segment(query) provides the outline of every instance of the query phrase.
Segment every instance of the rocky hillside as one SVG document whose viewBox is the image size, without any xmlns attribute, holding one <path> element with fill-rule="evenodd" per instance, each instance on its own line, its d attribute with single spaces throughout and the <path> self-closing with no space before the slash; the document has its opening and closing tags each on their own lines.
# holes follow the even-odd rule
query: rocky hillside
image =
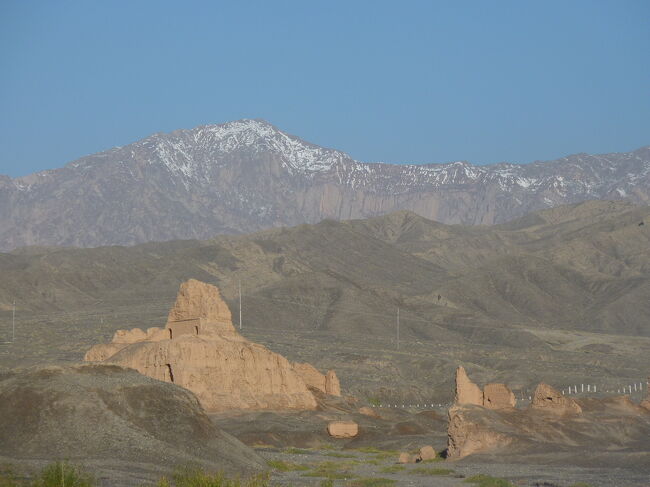
<svg viewBox="0 0 650 487">
<path fill-rule="evenodd" d="M 593 201 L 536 212 L 507 224 L 487 226 L 444 225 L 405 211 L 367 220 L 332 221 L 201 241 L 194 240 L 88 249 L 28 248 L 0 255 L 0 342 L 11 336 L 12 301 L 16 299 L 16 342 L 4 345 L 0 367 L 55 361 L 79 361 L 93 344 L 109 341 L 117 329 L 148 328 L 164 323 L 181 282 L 191 278 L 218 285 L 229 306 L 237 332 L 294 362 L 309 362 L 321 370 L 335 369 L 345 391 L 389 397 L 396 391 L 423 399 L 450 391 L 450 371 L 463 362 L 478 380 L 509 381 L 520 388 L 544 380 L 558 386 L 597 380 L 599 387 L 615 387 L 645 380 L 650 363 L 650 208 L 623 202 Z M 400 349 L 396 345 L 396 313 L 400 311 Z M 242 284 L 242 330 L 239 326 L 239 279 Z"/>
<path fill-rule="evenodd" d="M 108 485 L 125 486 L 148 483 L 175 468 L 192 463 L 213 470 L 222 470 L 232 475 L 248 475 L 265 470 L 264 460 L 238 440 L 216 427 L 200 406 L 195 396 L 181 387 L 148 378 L 132 370 L 113 365 L 68 365 L 64 366 L 43 366 L 0 373 L 0 457 L 6 462 L 28 467 L 38 466 L 48 459 L 65 459 L 77 464 L 81 464 L 112 480 Z"/>
<path fill-rule="evenodd" d="M 480 167 L 464 162 L 425 165 L 370 163 L 359 162 L 342 152 L 317 146 L 285 133 L 262 120 L 242 120 L 219 125 L 200 126 L 194 129 L 155 134 L 141 141 L 78 159 L 62 168 L 18 178 L 0 177 L 0 251 L 28 245 L 94 246 L 194 238 L 203 239 L 224 233 L 247 233 L 267 228 L 317 222 L 325 218 L 335 219 L 366 218 L 407 209 L 427 218 L 446 223 L 487 224 L 505 222 L 534 210 L 593 199 L 624 199 L 646 205 L 650 199 L 650 146 L 628 153 L 597 155 L 577 154 L 554 161 L 522 165 L 505 163 Z"/>
</svg>

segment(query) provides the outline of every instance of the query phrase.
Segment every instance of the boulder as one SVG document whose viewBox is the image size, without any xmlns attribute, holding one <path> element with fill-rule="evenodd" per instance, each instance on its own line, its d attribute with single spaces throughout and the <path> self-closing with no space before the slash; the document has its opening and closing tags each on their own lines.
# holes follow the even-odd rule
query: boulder
<svg viewBox="0 0 650 487">
<path fill-rule="evenodd" d="M 216 287 L 194 280 L 182 283 L 175 304 L 169 314 L 165 329 L 151 328 L 144 332 L 129 331 L 115 334 L 119 341 L 95 346 L 86 353 L 85 360 L 117 364 L 132 368 L 147 376 L 184 387 L 195 393 L 204 408 L 210 412 L 238 409 L 257 410 L 269 409 L 276 410 L 314 410 L 317 406 L 316 398 L 309 388 L 309 384 L 326 392 L 328 379 L 309 364 L 293 364 L 283 357 L 258 344 L 250 342 L 238 334 L 231 321 L 230 312 Z M 335 373 L 329 382 L 334 382 Z"/>
<path fill-rule="evenodd" d="M 483 390 L 483 406 L 492 409 L 504 409 L 516 407 L 516 399 L 514 393 L 504 384 L 496 383 L 486 384 Z"/>
<path fill-rule="evenodd" d="M 369 417 L 376 418 L 380 418 L 380 415 L 372 408 L 365 406 L 364 406 L 358 409 L 359 413 Z"/>
<path fill-rule="evenodd" d="M 403 464 L 408 464 L 417 463 L 421 460 L 419 456 L 414 454 L 412 454 L 405 452 L 401 452 L 399 455 L 398 459 L 398 463 Z"/>
<path fill-rule="evenodd" d="M 462 366 L 459 366 L 456 371 L 456 375 L 455 382 L 456 386 L 455 395 L 455 403 L 461 405 L 476 405 L 483 406 L 483 391 L 474 383 L 470 380 L 465 370 Z"/>
<path fill-rule="evenodd" d="M 428 445 L 420 448 L 419 453 L 420 458 L 422 461 L 433 460 L 437 457 L 437 454 L 435 450 L 432 446 Z"/>
<path fill-rule="evenodd" d="M 327 429 L 329 435 L 335 438 L 351 438 L 355 437 L 359 434 L 358 424 L 352 421 L 333 421 L 328 424 Z"/>
<path fill-rule="evenodd" d="M 539 410 L 557 414 L 580 414 L 583 410 L 578 403 L 573 399 L 563 395 L 558 391 L 549 385 L 541 382 L 535 389 L 530 407 L 535 410 Z"/>
</svg>

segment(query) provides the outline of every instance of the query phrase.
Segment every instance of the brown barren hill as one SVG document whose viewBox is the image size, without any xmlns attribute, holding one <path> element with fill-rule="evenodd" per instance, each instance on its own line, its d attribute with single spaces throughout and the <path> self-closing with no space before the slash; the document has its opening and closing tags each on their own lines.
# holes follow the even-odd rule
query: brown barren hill
<svg viewBox="0 0 650 487">
<path fill-rule="evenodd" d="M 233 475 L 249 475 L 265 469 L 264 461 L 253 451 L 228 434 L 220 430 L 208 417 L 193 394 L 182 388 L 146 377 L 132 370 L 113 365 L 46 366 L 14 370 L 0 375 L 0 458 L 21 464 L 66 459 L 77 464 L 88 464 L 95 471 L 108 475 L 118 484 L 134 485 L 139 474 L 151 480 L 161 473 L 191 462 L 200 464 L 209 469 L 226 471 Z"/>
<path fill-rule="evenodd" d="M 63 360 L 76 363 L 93 344 L 110 342 L 117 329 L 164 327 L 181 283 L 193 278 L 219 287 L 239 334 L 284 356 L 291 362 L 310 363 L 321 372 L 335 370 L 345 390 L 360 398 L 373 398 L 381 402 L 446 403 L 453 399 L 453 382 L 447 371 L 465 363 L 482 386 L 491 381 L 507 383 L 519 399 L 531 396 L 535 386 L 543 380 L 565 389 L 569 385 L 593 382 L 601 392 L 644 381 L 650 364 L 650 209 L 623 202 L 592 201 L 532 213 L 518 220 L 495 226 L 445 225 L 405 211 L 366 220 L 332 221 L 202 241 L 154 242 L 133 247 L 69 248 L 25 248 L 0 256 L 0 340 L 10 339 L 13 303 L 16 299 L 16 344 L 4 346 L 7 352 L 0 355 L 0 366 L 11 367 Z M 396 308 L 400 308 L 400 350 L 396 349 Z M 240 330 L 239 283 L 242 291 L 243 326 Z M 117 352 L 116 341 L 105 349 L 104 358 Z"/>
</svg>

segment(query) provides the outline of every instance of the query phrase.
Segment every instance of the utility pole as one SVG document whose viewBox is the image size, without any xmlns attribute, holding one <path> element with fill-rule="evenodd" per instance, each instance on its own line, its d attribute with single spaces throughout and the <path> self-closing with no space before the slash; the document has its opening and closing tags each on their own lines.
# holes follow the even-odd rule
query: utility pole
<svg viewBox="0 0 650 487">
<path fill-rule="evenodd" d="M 397 325 L 397 350 L 399 350 L 400 346 L 399 339 L 400 341 L 400 322 L 399 311 L 399 307 L 397 307 L 397 317 L 396 321 Z"/>
<path fill-rule="evenodd" d="M 241 285 L 241 279 L 238 280 L 239 294 L 239 325 L 240 331 L 242 328 L 242 304 Z"/>
<path fill-rule="evenodd" d="M 13 302 L 12 321 L 12 342 L 16 341 L 15 340 L 15 298 Z"/>
</svg>

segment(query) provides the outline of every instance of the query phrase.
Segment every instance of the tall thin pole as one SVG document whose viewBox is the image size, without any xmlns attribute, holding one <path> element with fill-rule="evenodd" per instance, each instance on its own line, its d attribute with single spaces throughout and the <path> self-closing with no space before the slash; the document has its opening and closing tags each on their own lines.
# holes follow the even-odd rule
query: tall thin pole
<svg viewBox="0 0 650 487">
<path fill-rule="evenodd" d="M 13 302 L 12 321 L 12 342 L 16 341 L 15 340 L 15 299 Z"/>
<path fill-rule="evenodd" d="M 238 284 L 239 290 L 239 326 L 241 330 L 242 328 L 242 305 L 241 286 L 241 279 L 239 279 L 239 286 Z"/>
<path fill-rule="evenodd" d="M 396 318 L 397 326 L 397 348 L 399 351 L 400 343 L 399 344 L 400 337 L 400 327 L 399 310 L 399 306 L 397 309 L 397 320 Z"/>
</svg>

